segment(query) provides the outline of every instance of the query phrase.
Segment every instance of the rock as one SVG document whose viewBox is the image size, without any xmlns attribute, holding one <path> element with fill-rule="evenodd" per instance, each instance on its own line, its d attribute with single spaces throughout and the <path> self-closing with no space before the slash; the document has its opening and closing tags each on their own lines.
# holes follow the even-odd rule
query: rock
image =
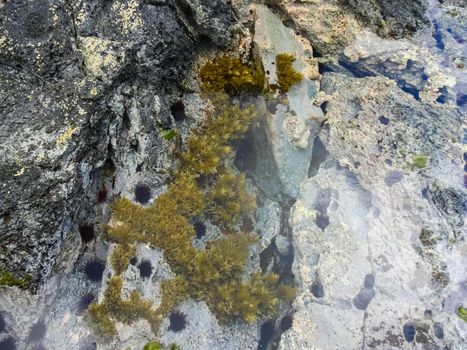
<svg viewBox="0 0 467 350">
<path fill-rule="evenodd" d="M 287 95 L 288 104 L 284 104 L 279 101 L 275 106 L 275 110 L 268 114 L 264 123 L 267 144 L 262 143 L 263 137 L 258 137 L 256 144 L 260 154 L 267 154 L 268 151 L 260 149 L 266 147 L 270 150 L 272 158 L 259 156 L 256 174 L 257 183 L 267 192 L 269 197 L 274 198 L 283 194 L 287 196 L 296 197 L 299 184 L 307 177 L 312 148 L 312 140 L 319 129 L 319 125 L 323 118 L 322 110 L 312 104 L 319 89 L 319 83 L 313 79 L 317 78 L 316 63 L 312 58 L 312 47 L 297 36 L 288 28 L 283 25 L 279 18 L 266 7 L 262 5 L 257 5 L 254 43 L 263 64 L 270 85 L 277 84 L 277 74 L 275 65 L 277 54 L 288 53 L 296 57 L 295 69 L 303 73 L 304 79 L 291 88 Z M 263 176 L 262 172 L 277 174 L 279 186 L 270 186 L 277 181 L 271 181 L 269 177 Z"/>
<path fill-rule="evenodd" d="M 168 320 L 163 321 L 160 333 L 160 339 L 163 343 L 168 344 L 176 343 L 183 349 L 207 349 L 211 348 L 216 349 L 227 349 L 232 350 L 243 349 L 256 350 L 259 338 L 259 327 L 256 325 L 235 324 L 221 327 L 204 302 L 198 303 L 191 301 L 187 301 L 180 305 L 177 310 L 186 315 L 186 328 L 179 332 L 173 332 L 168 329 Z"/>
<path fill-rule="evenodd" d="M 54 268 L 71 270 L 82 247 L 77 233 L 79 225 L 96 221 L 102 210 L 96 204 L 99 191 L 105 188 L 107 199 L 119 192 L 132 193 L 137 184 L 145 183 L 153 190 L 165 181 L 168 169 L 173 163 L 171 155 L 175 146 L 160 138 L 160 129 L 173 127 L 170 117 L 171 91 L 177 91 L 204 37 L 212 40 L 211 44 L 225 46 L 230 40 L 231 28 L 235 20 L 231 9 L 222 1 L 181 1 L 174 7 L 162 2 L 115 1 L 111 2 L 82 1 L 69 4 L 60 0 L 10 1 L 2 7 L 2 22 L 0 26 L 1 102 L 3 121 L 0 127 L 0 167 L 0 209 L 1 227 L 0 268 L 12 271 L 19 276 L 31 275 L 33 289 L 46 280 Z M 188 26 L 176 20 L 183 10 L 190 12 L 195 23 Z"/>
<path fill-rule="evenodd" d="M 328 160 L 321 163 L 314 175 L 303 183 L 298 200 L 293 206 L 289 222 L 292 228 L 295 253 L 293 269 L 300 291 L 294 303 L 295 314 L 292 329 L 282 336 L 280 348 L 358 348 L 363 346 L 380 349 L 402 347 L 408 338 L 400 322 L 414 326 L 414 335 L 407 340 L 423 344 L 429 343 L 442 346 L 443 341 L 456 349 L 465 337 L 465 332 L 450 316 L 454 311 L 453 305 L 463 294 L 458 287 L 465 278 L 456 270 L 465 262 L 464 245 L 458 234 L 465 231 L 465 220 L 461 221 L 460 216 L 465 190 L 459 180 L 447 173 L 458 173 L 461 145 L 455 141 L 460 119 L 456 111 L 430 104 L 421 104 L 385 78 L 373 77 L 356 79 L 336 74 L 325 74 L 321 87 L 329 94 L 326 125 L 319 135 L 328 154 Z M 439 339 L 430 329 L 441 322 L 443 328 L 443 340 Z M 417 154 L 424 154 L 429 161 L 419 165 Z M 432 317 L 428 319 L 421 310 L 432 309 Z M 386 124 L 377 121 L 382 114 L 390 121 Z M 432 234 L 419 232 L 429 226 Z M 338 81 L 351 83 L 344 88 Z M 439 305 L 440 298 L 444 300 L 444 308 Z M 397 171 L 397 182 L 391 181 Z M 426 196 L 422 196 L 422 190 L 427 187 Z M 338 161 L 333 166 L 330 157 Z"/>
<path fill-rule="evenodd" d="M 403 3 L 397 1 L 379 0 L 375 1 L 369 0 L 342 0 L 341 2 L 346 5 L 362 19 L 364 23 L 371 26 L 375 31 L 382 35 L 394 37 L 401 37 L 411 35 L 418 30 L 427 26 L 429 21 L 425 14 L 427 9 L 423 1 L 419 0 Z"/>
</svg>

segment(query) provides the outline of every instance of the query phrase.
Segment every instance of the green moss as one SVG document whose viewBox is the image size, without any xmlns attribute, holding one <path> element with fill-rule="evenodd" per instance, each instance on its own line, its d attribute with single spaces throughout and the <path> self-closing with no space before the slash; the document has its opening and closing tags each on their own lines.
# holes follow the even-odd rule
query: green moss
<svg viewBox="0 0 467 350">
<path fill-rule="evenodd" d="M 175 344 L 170 345 L 168 348 L 163 347 L 159 342 L 155 341 L 147 343 L 144 347 L 143 350 L 165 350 L 163 349 L 172 350 L 180 350 L 180 348 Z"/>
<path fill-rule="evenodd" d="M 418 169 L 422 169 L 426 167 L 428 163 L 429 158 L 428 157 L 424 155 L 418 154 L 419 155 L 414 155 L 412 158 L 411 167 L 412 169 L 416 168 Z"/>
<path fill-rule="evenodd" d="M 226 55 L 207 62 L 201 69 L 199 75 L 202 90 L 206 92 L 226 92 L 231 95 L 237 95 L 243 92 L 255 94 L 259 94 L 264 91 L 265 81 L 265 75 L 264 70 L 261 64 L 249 65 L 244 63 L 238 58 Z"/>
<path fill-rule="evenodd" d="M 0 287 L 3 286 L 17 286 L 23 289 L 25 289 L 29 288 L 29 278 L 18 278 L 14 276 L 9 272 L 5 270 L 0 270 Z"/>
<path fill-rule="evenodd" d="M 467 308 L 462 307 L 464 306 L 459 306 L 456 310 L 456 312 L 457 316 L 463 320 L 463 321 L 467 322 Z"/>
<path fill-rule="evenodd" d="M 299 82 L 303 79 L 303 75 L 299 72 L 294 69 L 293 64 L 295 59 L 292 55 L 285 53 L 276 56 L 277 77 L 280 90 L 284 93 L 288 92 L 291 87 L 295 84 Z"/>
<path fill-rule="evenodd" d="M 163 138 L 169 141 L 173 140 L 177 134 L 175 130 L 173 129 L 168 129 L 170 130 L 165 130 L 161 131 L 161 134 Z"/>
<path fill-rule="evenodd" d="M 161 344 L 156 341 L 148 343 L 144 346 L 143 350 L 162 350 Z"/>
</svg>

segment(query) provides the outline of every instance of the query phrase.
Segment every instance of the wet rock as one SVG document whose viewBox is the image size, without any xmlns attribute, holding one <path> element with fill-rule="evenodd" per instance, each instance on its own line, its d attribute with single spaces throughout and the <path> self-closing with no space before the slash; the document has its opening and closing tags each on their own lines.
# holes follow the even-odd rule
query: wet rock
<svg viewBox="0 0 467 350">
<path fill-rule="evenodd" d="M 259 140 L 256 142 L 257 148 L 269 147 L 272 158 L 258 157 L 258 162 L 269 163 L 265 165 L 259 164 L 256 170 L 259 186 L 266 190 L 269 196 L 273 198 L 282 194 L 296 198 L 299 185 L 307 176 L 311 154 L 313 146 L 312 141 L 319 128 L 320 123 L 324 118 L 322 110 L 313 104 L 320 85 L 315 79 L 320 76 L 317 71 L 317 62 L 313 60 L 311 46 L 298 38 L 291 29 L 285 27 L 279 18 L 265 6 L 257 5 L 254 42 L 264 67 L 271 74 L 267 74 L 268 84 L 272 85 L 277 84 L 276 55 L 284 53 L 289 53 L 296 57 L 295 68 L 304 75 L 304 79 L 291 88 L 287 94 L 288 106 L 279 103 L 275 108 L 275 113 L 268 115 L 264 124 L 266 133 L 266 145 Z M 274 188 L 266 188 L 262 179 L 268 179 L 259 173 L 262 169 L 266 169 L 277 174 L 280 185 Z"/>
<path fill-rule="evenodd" d="M 405 3 L 401 3 L 393 0 L 378 0 L 374 1 L 366 0 L 342 0 L 342 3 L 349 5 L 351 9 L 363 19 L 364 23 L 373 27 L 375 31 L 382 35 L 394 37 L 401 37 L 410 35 L 422 28 L 427 26 L 429 22 L 426 16 L 426 7 L 423 1 L 417 0 Z"/>
</svg>

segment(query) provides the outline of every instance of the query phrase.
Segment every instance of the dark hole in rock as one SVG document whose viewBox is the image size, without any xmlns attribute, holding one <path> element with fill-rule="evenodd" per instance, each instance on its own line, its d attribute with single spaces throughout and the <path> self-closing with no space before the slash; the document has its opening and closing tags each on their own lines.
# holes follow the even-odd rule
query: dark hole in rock
<svg viewBox="0 0 467 350">
<path fill-rule="evenodd" d="M 383 116 L 380 116 L 378 120 L 379 120 L 381 124 L 386 125 L 390 124 L 389 123 L 389 119 Z"/>
<path fill-rule="evenodd" d="M 270 342 L 274 335 L 274 321 L 272 320 L 267 320 L 261 327 L 260 334 L 260 338 L 257 350 L 267 350 L 269 342 Z"/>
<path fill-rule="evenodd" d="M 173 117 L 176 122 L 181 122 L 186 119 L 185 109 L 184 105 L 182 101 L 175 101 L 177 102 L 173 103 L 170 109 Z"/>
<path fill-rule="evenodd" d="M 280 329 L 284 332 L 288 330 L 292 327 L 293 321 L 293 317 L 291 314 L 287 314 L 281 319 L 280 324 Z"/>
<path fill-rule="evenodd" d="M 142 184 L 138 185 L 137 185 L 135 189 L 135 199 L 138 203 L 143 204 L 143 205 L 148 203 L 151 197 L 151 192 L 150 188 L 146 185 Z"/>
<path fill-rule="evenodd" d="M 130 264 L 134 266 L 137 264 L 138 260 L 136 256 L 133 256 L 130 260 Z"/>
<path fill-rule="evenodd" d="M 83 295 L 79 299 L 77 307 L 77 312 L 78 314 L 82 314 L 85 310 L 86 311 L 89 306 L 95 299 L 95 295 L 92 293 L 87 293 Z"/>
<path fill-rule="evenodd" d="M 3 313 L 0 312 L 0 333 L 3 333 L 5 331 L 6 327 L 6 323 L 4 318 Z"/>
<path fill-rule="evenodd" d="M 138 264 L 138 258 L 136 256 L 132 256 L 134 257 L 131 257 L 130 262 L 131 265 L 136 266 L 137 262 Z"/>
<path fill-rule="evenodd" d="M 193 226 L 196 232 L 196 236 L 199 240 L 200 239 L 205 236 L 206 232 L 206 227 L 204 223 L 200 221 L 196 221 Z"/>
<path fill-rule="evenodd" d="M 384 180 L 385 184 L 389 187 L 391 187 L 395 184 L 400 182 L 403 178 L 403 173 L 396 171 L 391 171 L 385 178 Z"/>
<path fill-rule="evenodd" d="M 140 272 L 140 277 L 144 279 L 150 277 L 152 273 L 152 266 L 149 260 L 144 260 L 139 264 L 138 268 Z"/>
<path fill-rule="evenodd" d="M 370 289 L 374 287 L 375 282 L 375 278 L 373 274 L 367 274 L 365 277 L 364 281 L 364 285 L 366 288 L 370 288 Z"/>
<path fill-rule="evenodd" d="M 38 342 L 42 340 L 45 336 L 46 332 L 46 326 L 44 321 L 43 320 L 39 320 L 36 324 L 34 324 L 30 330 L 28 337 L 28 342 Z"/>
<path fill-rule="evenodd" d="M 329 217 L 325 214 L 323 214 L 319 213 L 316 218 L 316 224 L 320 229 L 325 230 L 329 224 Z"/>
<path fill-rule="evenodd" d="M 106 188 L 105 187 L 100 190 L 99 191 L 97 198 L 97 203 L 100 204 L 104 203 L 107 199 L 108 192 Z"/>
<path fill-rule="evenodd" d="M 94 228 L 92 224 L 84 224 L 79 227 L 79 231 L 81 238 L 84 243 L 87 243 L 93 240 L 95 236 L 94 232 Z"/>
<path fill-rule="evenodd" d="M 353 300 L 353 304 L 357 309 L 361 310 L 365 310 L 375 295 L 375 293 L 372 289 L 366 288 L 362 288 L 357 295 Z"/>
<path fill-rule="evenodd" d="M 321 164 L 325 161 L 328 156 L 328 153 L 324 145 L 321 141 L 319 137 L 315 137 L 312 150 L 312 156 L 308 173 L 309 177 L 315 176 L 317 173 L 319 169 Z"/>
<path fill-rule="evenodd" d="M 242 140 L 236 143 L 236 149 L 237 151 L 235 157 L 234 163 L 238 169 L 242 171 L 255 170 L 257 161 L 257 154 L 255 145 L 253 132 L 250 129 L 245 135 Z"/>
<path fill-rule="evenodd" d="M 404 337 L 407 342 L 411 342 L 414 341 L 416 332 L 415 326 L 409 323 L 405 323 L 403 327 L 403 331 Z"/>
<path fill-rule="evenodd" d="M 312 284 L 310 290 L 313 296 L 317 298 L 323 298 L 324 296 L 324 289 L 322 284 L 320 280 L 318 279 L 316 279 Z"/>
<path fill-rule="evenodd" d="M 432 311 L 428 309 L 426 311 L 425 309 L 424 315 L 425 317 L 431 319 L 432 317 Z"/>
<path fill-rule="evenodd" d="M 459 92 L 456 96 L 456 104 L 461 107 L 463 107 L 467 102 L 467 94 L 459 94 Z"/>
<path fill-rule="evenodd" d="M 326 114 L 328 110 L 329 103 L 328 101 L 324 101 L 320 106 L 320 107 L 324 114 Z"/>
<path fill-rule="evenodd" d="M 97 260 L 92 260 L 88 262 L 87 263 L 84 270 L 87 277 L 90 281 L 95 282 L 100 282 L 102 279 L 103 273 L 105 269 L 105 263 L 101 261 Z"/>
<path fill-rule="evenodd" d="M 392 166 L 393 163 L 392 160 L 388 159 L 385 159 L 385 163 L 390 166 Z"/>
<path fill-rule="evenodd" d="M 421 193 L 423 198 L 428 199 L 429 199 L 429 193 L 427 188 L 423 188 L 425 189 L 422 189 Z"/>
<path fill-rule="evenodd" d="M 445 95 L 441 95 L 436 99 L 436 103 L 437 102 L 441 104 L 445 104 L 447 101 L 447 97 Z"/>
<path fill-rule="evenodd" d="M 136 172 L 141 172 L 142 171 L 143 163 L 139 163 L 141 164 L 138 164 L 136 168 Z"/>
<path fill-rule="evenodd" d="M 170 331 L 177 332 L 184 330 L 186 327 L 187 322 L 186 319 L 186 315 L 178 311 L 174 311 L 170 314 L 169 319 L 169 323 L 170 321 L 169 328 L 168 328 Z"/>
<path fill-rule="evenodd" d="M 433 326 L 434 333 L 437 338 L 439 339 L 443 339 L 444 337 L 444 332 L 443 325 L 439 323 L 435 323 Z"/>
<path fill-rule="evenodd" d="M 0 349 L 3 350 L 15 350 L 17 349 L 16 345 L 16 341 L 11 337 L 8 337 L 0 341 Z"/>
</svg>

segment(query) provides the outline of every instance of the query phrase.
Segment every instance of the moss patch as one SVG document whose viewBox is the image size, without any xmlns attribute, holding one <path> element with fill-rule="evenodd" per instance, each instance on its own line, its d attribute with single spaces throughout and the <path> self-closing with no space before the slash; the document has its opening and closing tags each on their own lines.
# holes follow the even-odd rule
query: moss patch
<svg viewBox="0 0 467 350">
<path fill-rule="evenodd" d="M 3 286 L 17 286 L 23 289 L 27 289 L 29 286 L 29 279 L 27 278 L 18 278 L 14 276 L 13 275 L 13 274 L 5 270 L 0 270 L 0 288 Z"/>
<path fill-rule="evenodd" d="M 251 65 L 243 63 L 239 58 L 228 56 L 221 56 L 212 61 L 207 62 L 201 69 L 199 75 L 202 90 L 206 92 L 220 92 L 224 91 L 231 95 L 237 95 L 243 92 L 258 94 L 264 92 L 265 80 L 265 74 L 262 65 L 258 63 Z"/>
<path fill-rule="evenodd" d="M 295 60 L 294 56 L 284 53 L 276 56 L 277 77 L 280 90 L 284 93 L 288 92 L 291 87 L 295 84 L 299 82 L 303 79 L 303 75 L 299 72 L 294 69 L 293 64 Z"/>
</svg>

